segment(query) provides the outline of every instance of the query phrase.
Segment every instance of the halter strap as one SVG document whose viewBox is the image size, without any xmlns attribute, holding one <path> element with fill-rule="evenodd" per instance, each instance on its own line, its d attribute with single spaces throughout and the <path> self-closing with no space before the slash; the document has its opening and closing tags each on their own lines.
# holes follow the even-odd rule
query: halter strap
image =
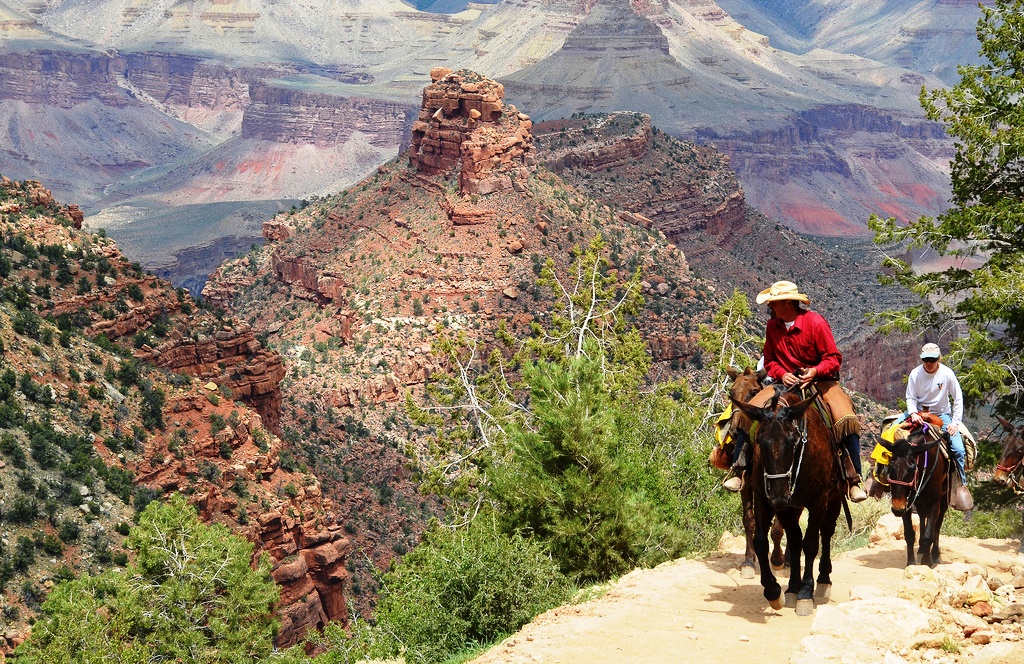
<svg viewBox="0 0 1024 664">
<path fill-rule="evenodd" d="M 790 467 L 785 473 L 774 474 L 766 473 L 763 474 L 765 490 L 766 494 L 768 491 L 768 481 L 785 478 L 789 480 L 789 489 L 791 496 L 796 489 L 796 481 L 799 477 L 805 452 L 807 448 L 807 428 L 805 418 L 801 417 L 798 426 L 798 430 L 801 435 L 798 445 L 799 449 L 798 454 L 795 455 Z M 776 387 L 777 395 L 780 391 L 780 387 Z"/>
<path fill-rule="evenodd" d="M 929 464 L 929 453 L 927 450 L 922 453 L 915 453 L 915 456 L 924 455 L 923 464 L 919 461 L 915 459 L 915 467 L 913 479 L 909 482 L 904 482 L 893 478 L 890 473 L 889 483 L 899 486 L 907 487 L 912 493 L 906 508 L 908 510 L 912 508 L 916 502 L 922 491 L 929 484 L 937 466 L 936 462 Z M 928 424 L 923 424 L 924 433 L 927 433 Z M 917 446 L 911 445 L 912 448 Z"/>
</svg>

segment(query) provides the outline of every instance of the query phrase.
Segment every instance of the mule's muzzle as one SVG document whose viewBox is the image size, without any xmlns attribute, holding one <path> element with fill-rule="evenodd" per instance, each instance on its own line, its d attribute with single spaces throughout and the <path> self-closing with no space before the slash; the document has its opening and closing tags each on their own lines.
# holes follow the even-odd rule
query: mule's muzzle
<svg viewBox="0 0 1024 664">
<path fill-rule="evenodd" d="M 1010 473 L 1003 470 L 997 468 L 994 473 L 993 477 L 993 481 L 998 485 L 1004 487 L 1008 486 L 1010 483 Z"/>
<path fill-rule="evenodd" d="M 891 510 L 894 516 L 901 517 L 906 513 L 908 507 L 906 498 L 893 498 L 891 504 Z"/>
</svg>

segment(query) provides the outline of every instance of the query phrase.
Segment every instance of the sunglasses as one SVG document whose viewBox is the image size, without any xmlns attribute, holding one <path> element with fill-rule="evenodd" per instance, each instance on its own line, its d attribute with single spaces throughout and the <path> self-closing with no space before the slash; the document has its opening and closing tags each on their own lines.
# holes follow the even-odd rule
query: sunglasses
<svg viewBox="0 0 1024 664">
<path fill-rule="evenodd" d="M 923 363 L 935 363 L 939 361 L 939 359 L 937 358 L 922 358 Z"/>
</svg>

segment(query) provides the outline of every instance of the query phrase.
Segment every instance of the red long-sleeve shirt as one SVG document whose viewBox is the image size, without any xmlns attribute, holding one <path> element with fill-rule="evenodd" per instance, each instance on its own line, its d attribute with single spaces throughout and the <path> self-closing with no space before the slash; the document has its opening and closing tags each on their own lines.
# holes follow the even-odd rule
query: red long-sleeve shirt
<svg viewBox="0 0 1024 664">
<path fill-rule="evenodd" d="M 831 377 L 838 380 L 843 356 L 838 350 L 830 327 L 823 317 L 814 311 L 804 311 L 800 310 L 791 328 L 787 330 L 783 321 L 777 318 L 770 319 L 766 327 L 766 337 L 763 353 L 767 372 L 773 379 L 781 381 L 784 374 L 803 368 L 815 368 L 820 377 Z"/>
</svg>

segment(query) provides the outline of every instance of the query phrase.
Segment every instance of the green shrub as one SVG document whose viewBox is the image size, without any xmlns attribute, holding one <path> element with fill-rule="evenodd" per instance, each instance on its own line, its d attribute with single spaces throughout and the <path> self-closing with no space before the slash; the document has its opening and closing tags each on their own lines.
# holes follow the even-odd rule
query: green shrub
<svg viewBox="0 0 1024 664">
<path fill-rule="evenodd" d="M 376 614 L 376 627 L 353 636 L 370 656 L 393 657 L 403 650 L 407 662 L 439 663 L 470 644 L 489 644 L 515 631 L 538 614 L 565 601 L 572 587 L 540 545 L 522 538 L 502 534 L 491 520 L 482 516 L 467 530 L 435 529 L 384 577 Z M 333 646 L 335 656 L 353 644 L 352 640 L 338 641 Z"/>
<path fill-rule="evenodd" d="M 734 522 L 738 511 L 718 489 L 718 482 L 707 463 L 707 440 L 694 434 L 699 422 L 694 395 L 680 393 L 684 404 L 667 397 L 637 395 L 612 395 L 605 382 L 600 360 L 581 357 L 562 364 L 539 362 L 526 366 L 523 373 L 530 390 L 530 406 L 535 418 L 533 427 L 506 426 L 511 452 L 489 470 L 490 492 L 507 531 L 528 534 L 545 542 L 564 573 L 587 580 L 605 579 L 640 566 L 653 565 L 689 552 L 713 549 L 724 529 Z"/>
<path fill-rule="evenodd" d="M 151 504 L 140 517 L 140 523 L 127 539 L 137 558 L 127 569 L 58 584 L 43 605 L 43 617 L 34 625 L 29 640 L 17 649 L 18 662 L 196 661 L 213 662 L 257 662 L 271 659 L 277 624 L 270 611 L 280 594 L 269 573 L 271 567 L 264 556 L 255 570 L 251 566 L 252 544 L 219 525 L 205 526 L 182 496 L 176 496 L 169 505 Z M 113 554 L 110 561 L 123 562 L 125 557 Z M 177 573 L 186 568 L 189 574 Z"/>
</svg>

